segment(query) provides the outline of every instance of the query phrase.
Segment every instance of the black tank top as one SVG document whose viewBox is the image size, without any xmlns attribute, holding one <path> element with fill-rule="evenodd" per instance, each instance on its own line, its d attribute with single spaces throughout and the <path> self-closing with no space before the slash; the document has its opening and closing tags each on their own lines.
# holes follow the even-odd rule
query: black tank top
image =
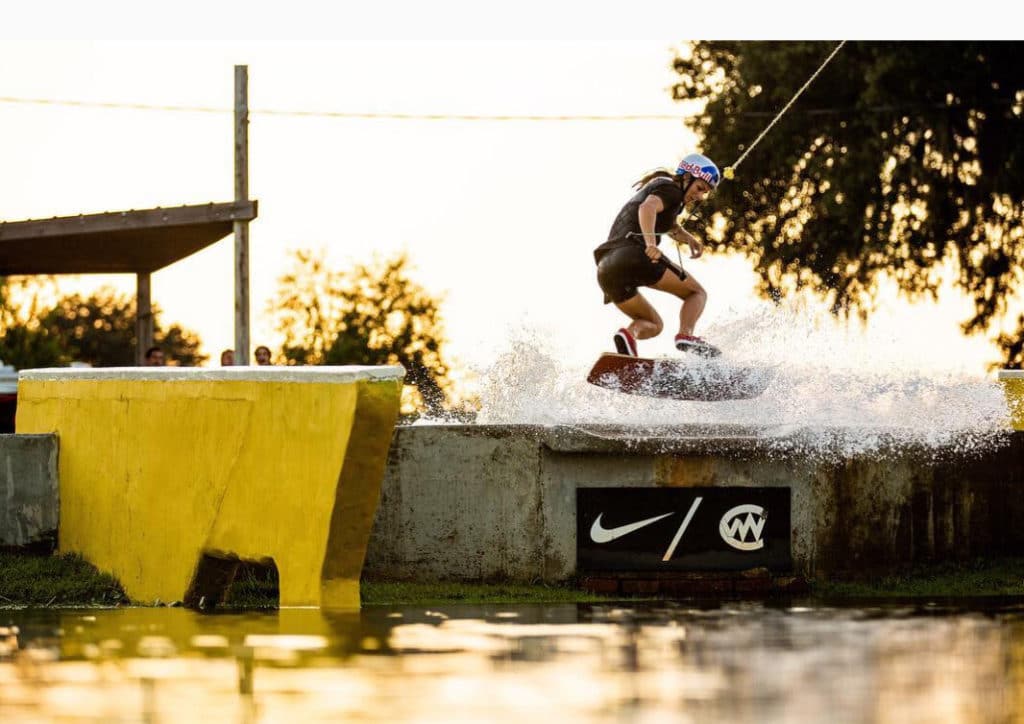
<svg viewBox="0 0 1024 724">
<path fill-rule="evenodd" d="M 682 211 L 684 196 L 683 191 L 674 179 L 669 177 L 658 177 L 644 185 L 622 208 L 616 217 L 609 232 L 608 240 L 595 249 L 595 258 L 599 259 L 606 252 L 612 249 L 630 245 L 645 246 L 639 222 L 638 211 L 640 205 L 651 195 L 655 195 L 662 199 L 664 209 L 656 215 L 655 233 L 660 235 L 670 230 L 675 226 L 677 218 Z M 660 244 L 660 236 L 656 240 Z"/>
</svg>

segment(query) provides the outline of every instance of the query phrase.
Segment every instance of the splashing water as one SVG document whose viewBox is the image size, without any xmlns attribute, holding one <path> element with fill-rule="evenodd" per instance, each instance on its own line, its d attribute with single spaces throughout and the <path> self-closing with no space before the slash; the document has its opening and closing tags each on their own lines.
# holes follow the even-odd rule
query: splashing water
<svg viewBox="0 0 1024 724">
<path fill-rule="evenodd" d="M 589 385 L 585 380 L 591 362 L 567 363 L 553 342 L 525 329 L 510 335 L 510 345 L 481 376 L 481 407 L 478 424 L 613 425 L 634 428 L 639 437 L 656 427 L 687 425 L 739 425 L 758 429 L 763 437 L 784 449 L 797 445 L 806 452 L 826 451 L 842 455 L 871 452 L 888 444 L 908 444 L 968 452 L 1004 442 L 1009 425 L 1005 398 L 996 379 L 953 368 L 954 362 L 937 356 L 938 343 L 922 344 L 920 339 L 884 338 L 794 305 L 788 308 L 772 307 L 707 326 L 707 337 L 724 349 L 727 363 L 758 368 L 775 376 L 765 392 L 754 399 L 717 402 L 684 402 L 623 394 Z"/>
</svg>

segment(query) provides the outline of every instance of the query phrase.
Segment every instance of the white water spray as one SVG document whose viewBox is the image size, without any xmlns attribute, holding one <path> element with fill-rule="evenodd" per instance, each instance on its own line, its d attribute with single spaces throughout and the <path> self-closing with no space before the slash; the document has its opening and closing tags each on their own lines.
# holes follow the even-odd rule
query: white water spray
<svg viewBox="0 0 1024 724">
<path fill-rule="evenodd" d="M 847 326 L 798 306 L 780 308 L 766 305 L 756 313 L 719 322 L 706 328 L 706 336 L 725 350 L 728 363 L 774 371 L 774 379 L 764 393 L 755 399 L 720 402 L 685 402 L 627 395 L 591 386 L 585 380 L 589 365 L 561 362 L 574 356 L 533 332 L 519 331 L 512 336 L 509 347 L 481 376 L 481 408 L 477 421 L 482 424 L 611 425 L 635 428 L 639 437 L 648 428 L 682 425 L 740 425 L 758 429 L 764 437 L 790 449 L 795 438 L 809 452 L 826 450 L 842 454 L 870 453 L 888 443 L 920 445 L 966 452 L 1000 443 L 1009 427 L 1006 403 L 994 375 L 956 369 L 954 362 L 937 357 L 941 344 L 924 345 L 911 334 L 905 339 L 885 339 L 856 325 Z"/>
</svg>

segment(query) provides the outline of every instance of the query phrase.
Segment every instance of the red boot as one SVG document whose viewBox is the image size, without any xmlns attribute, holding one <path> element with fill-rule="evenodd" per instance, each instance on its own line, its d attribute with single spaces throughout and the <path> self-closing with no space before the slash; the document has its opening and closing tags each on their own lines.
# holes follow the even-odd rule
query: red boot
<svg viewBox="0 0 1024 724">
<path fill-rule="evenodd" d="M 708 357 L 716 357 L 720 355 L 721 351 L 701 338 L 696 336 L 677 334 L 675 337 L 675 346 L 680 351 L 693 353 L 699 356 Z"/>
<path fill-rule="evenodd" d="M 616 332 L 613 338 L 616 349 L 619 354 L 635 357 L 639 357 L 637 349 L 637 344 L 635 339 L 628 329 L 622 328 Z"/>
</svg>

